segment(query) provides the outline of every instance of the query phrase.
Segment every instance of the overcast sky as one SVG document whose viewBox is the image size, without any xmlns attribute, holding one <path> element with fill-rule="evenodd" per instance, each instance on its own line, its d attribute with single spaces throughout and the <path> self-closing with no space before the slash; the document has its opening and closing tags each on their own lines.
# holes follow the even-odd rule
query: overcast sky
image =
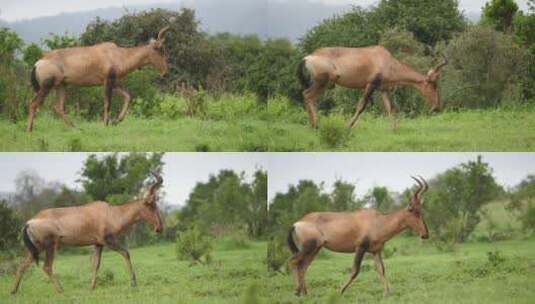
<svg viewBox="0 0 535 304">
<path fill-rule="evenodd" d="M 265 155 L 258 153 L 166 153 L 163 159 L 165 165 L 163 171 L 165 199 L 171 205 L 182 205 L 188 197 L 195 184 L 199 181 L 207 181 L 210 174 L 216 174 L 223 169 L 232 169 L 238 172 L 245 171 L 247 179 L 251 179 L 254 172 L 258 168 L 265 168 Z M 56 181 L 78 189 L 82 187 L 76 182 L 80 177 L 80 172 L 83 162 L 87 158 L 87 153 L 0 153 L 0 192 L 13 192 L 15 188 L 14 180 L 21 171 L 32 170 L 48 182 Z"/>
<path fill-rule="evenodd" d="M 529 174 L 535 174 L 535 153 L 299 153 L 281 153 L 270 159 L 268 168 L 269 184 L 268 194 L 270 202 L 277 192 L 286 192 L 290 184 L 297 184 L 298 180 L 307 179 L 312 180 L 317 183 L 325 182 L 325 190 L 330 191 L 334 182 L 339 179 L 356 184 L 357 195 L 361 196 L 374 186 L 386 186 L 391 190 L 400 192 L 414 184 L 411 175 L 419 175 L 428 179 L 454 166 L 469 160 L 475 160 L 479 154 L 483 155 L 483 161 L 489 163 L 498 182 L 505 187 L 511 187 L 516 185 Z"/>
<path fill-rule="evenodd" d="M 130 6 L 144 4 L 173 3 L 179 3 L 182 1 L 176 0 L 0 0 L 0 19 L 9 21 L 54 15 L 64 12 L 74 12 L 78 11 L 91 10 L 99 8 Z M 460 9 L 469 12 L 479 12 L 481 8 L 488 0 L 459 0 Z M 377 0 L 311 0 L 309 1 L 329 3 L 366 6 L 377 3 Z M 522 9 L 527 9 L 526 0 L 517 0 L 517 2 Z M 184 0 L 185 4 L 196 0 Z M 272 1 L 292 1 L 290 0 L 269 0 Z M 248 0 L 251 1 L 267 1 L 265 0 Z"/>
</svg>

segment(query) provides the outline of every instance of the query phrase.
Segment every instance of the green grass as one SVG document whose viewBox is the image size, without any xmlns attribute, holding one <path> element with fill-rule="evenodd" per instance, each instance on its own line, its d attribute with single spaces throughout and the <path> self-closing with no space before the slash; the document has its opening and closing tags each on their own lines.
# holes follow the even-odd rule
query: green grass
<svg viewBox="0 0 535 304">
<path fill-rule="evenodd" d="M 97 282 L 97 287 L 93 292 L 89 289 L 91 273 L 89 255 L 58 255 L 54 264 L 55 271 L 64 289 L 63 294 L 56 294 L 43 271 L 33 266 L 28 270 L 16 295 L 9 295 L 13 276 L 0 276 L 0 302 L 5 303 L 202 303 L 239 303 L 248 288 L 258 286 L 257 296 L 264 299 L 272 298 L 264 286 L 267 276 L 263 262 L 266 250 L 266 244 L 262 242 L 251 242 L 251 248 L 246 250 L 217 250 L 213 252 L 213 262 L 210 266 L 200 265 L 190 266 L 188 261 L 176 261 L 174 244 L 160 245 L 134 249 L 130 251 L 134 268 L 136 272 L 138 287 L 131 288 L 124 261 L 117 253 L 105 250 L 102 259 L 102 263 Z"/>
<path fill-rule="evenodd" d="M 535 110 L 469 110 L 458 112 L 446 112 L 436 115 L 413 118 L 399 118 L 399 127 L 392 131 L 388 117 L 365 113 L 359 123 L 344 140 L 332 140 L 324 137 L 340 133 L 335 129 L 323 133 L 307 126 L 305 110 L 295 107 L 269 109 L 265 114 L 248 115 L 253 110 L 233 109 L 227 108 L 219 119 L 214 112 L 205 120 L 181 116 L 175 119 L 156 118 L 152 119 L 135 118 L 132 114 L 122 123 L 117 126 L 105 127 L 102 122 L 75 121 L 77 128 L 67 128 L 61 120 L 46 113 L 39 113 L 35 123 L 34 132 L 26 133 L 24 121 L 14 124 L 6 120 L 0 120 L 0 151 L 275 151 L 461 151 L 535 151 Z"/>
<path fill-rule="evenodd" d="M 411 118 L 398 117 L 398 129 L 392 130 L 389 119 L 385 116 L 376 116 L 366 113 L 352 130 L 348 140 L 343 144 L 334 148 L 320 141 L 320 131 L 311 129 L 304 124 L 285 121 L 270 124 L 270 150 L 277 151 L 427 151 L 535 151 L 535 112 L 527 110 L 468 110 L 460 112 L 446 112 L 434 115 Z"/>
<path fill-rule="evenodd" d="M 535 239 L 525 240 L 504 241 L 495 243 L 470 243 L 461 245 L 456 252 L 450 253 L 439 252 L 428 243 L 415 237 L 409 238 L 398 237 L 386 245 L 398 248 L 393 257 L 385 260 L 386 275 L 391 287 L 391 294 L 387 297 L 383 297 L 383 287 L 375 271 L 372 258 L 367 257 L 363 263 L 363 270 L 341 298 L 337 294 L 338 289 L 347 279 L 351 270 L 353 256 L 349 254 L 330 253 L 324 254 L 313 262 L 305 276 L 309 294 L 302 298 L 295 297 L 292 277 L 282 274 L 272 275 L 265 285 L 269 286 L 273 299 L 272 303 L 442 303 L 533 303 L 535 292 L 531 285 L 535 279 Z M 497 250 L 506 258 L 505 262 L 497 266 L 490 265 L 486 254 Z"/>
<path fill-rule="evenodd" d="M 25 132 L 24 122 L 13 124 L 4 120 L 0 120 L 0 151 L 155 151 L 267 151 L 266 141 L 267 133 L 267 123 L 257 119 L 246 119 L 227 122 L 220 120 L 202 120 L 191 118 L 182 118 L 174 120 L 160 119 L 142 119 L 129 117 L 119 125 L 106 127 L 102 122 L 75 121 L 76 128 L 69 128 L 60 120 L 54 117 L 46 115 L 39 115 L 34 124 L 34 131 L 30 133 Z"/>
</svg>

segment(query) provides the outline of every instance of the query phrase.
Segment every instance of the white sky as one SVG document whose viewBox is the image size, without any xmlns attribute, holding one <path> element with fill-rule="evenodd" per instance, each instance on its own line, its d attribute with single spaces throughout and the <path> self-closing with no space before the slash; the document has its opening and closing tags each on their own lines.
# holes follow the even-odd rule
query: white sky
<svg viewBox="0 0 535 304">
<path fill-rule="evenodd" d="M 411 175 L 419 175 L 429 179 L 440 173 L 454 166 L 469 160 L 475 160 L 481 154 L 484 162 L 489 163 L 498 182 L 505 187 L 515 186 L 529 174 L 535 174 L 535 153 L 299 153 L 279 153 L 276 159 L 269 160 L 268 173 L 269 181 L 268 198 L 270 202 L 277 192 L 286 192 L 290 184 L 296 185 L 299 180 L 306 179 L 312 180 L 317 183 L 325 182 L 325 190 L 331 191 L 333 183 L 338 179 L 356 184 L 357 195 L 361 196 L 374 186 L 386 186 L 391 190 L 400 192 L 414 184 Z"/>
<path fill-rule="evenodd" d="M 11 21 L 26 19 L 42 16 L 56 15 L 65 12 L 70 12 L 90 10 L 100 8 L 130 6 L 144 4 L 173 3 L 180 3 L 180 0 L 85 0 L 0 0 L 0 19 Z M 481 8 L 487 0 L 459 0 L 460 9 L 469 12 L 479 12 Z M 309 1 L 329 3 L 366 6 L 377 3 L 377 0 L 311 0 Z M 522 9 L 527 9 L 526 0 L 517 0 L 517 2 Z M 292 1 L 290 0 L 269 0 L 272 1 Z M 186 2 L 193 2 L 197 0 L 186 0 Z M 252 1 L 267 1 L 265 0 L 249 0 Z"/>
<path fill-rule="evenodd" d="M 207 181 L 210 174 L 216 174 L 223 169 L 232 169 L 238 172 L 245 171 L 247 179 L 251 179 L 254 172 L 258 168 L 265 168 L 265 155 L 258 153 L 166 153 L 163 159 L 165 164 L 163 170 L 165 200 L 172 205 L 183 205 L 189 194 L 198 181 Z M 75 182 L 80 178 L 80 171 L 88 153 L 0 153 L 0 192 L 14 192 L 15 188 L 14 180 L 21 171 L 28 170 L 33 170 L 47 182 L 57 181 L 74 188 L 81 189 L 81 185 Z"/>
</svg>

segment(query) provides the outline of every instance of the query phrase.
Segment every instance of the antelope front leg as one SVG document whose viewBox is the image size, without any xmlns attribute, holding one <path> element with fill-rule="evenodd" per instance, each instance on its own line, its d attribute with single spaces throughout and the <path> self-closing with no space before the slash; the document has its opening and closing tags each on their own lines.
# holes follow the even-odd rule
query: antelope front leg
<svg viewBox="0 0 535 304">
<path fill-rule="evenodd" d="M 52 282 L 57 293 L 61 293 L 62 292 L 62 288 L 58 280 L 53 273 L 53 266 L 54 254 L 56 249 L 56 245 L 52 245 L 47 248 L 46 247 L 45 256 L 45 262 L 43 266 L 43 271 L 48 275 L 51 282 Z"/>
<path fill-rule="evenodd" d="M 391 122 L 391 125 L 392 129 L 396 129 L 397 127 L 396 117 L 395 116 L 393 112 L 393 109 L 390 98 L 386 92 L 383 92 L 382 95 L 383 102 L 385 109 L 387 112 Z"/>
<path fill-rule="evenodd" d="M 111 249 L 117 252 L 122 255 L 126 263 L 127 268 L 129 272 L 131 280 L 131 286 L 133 287 L 137 287 L 136 276 L 132 266 L 129 253 L 128 250 L 122 247 L 118 244 L 116 243 L 115 239 L 112 239 L 108 238 L 107 241 L 107 246 Z"/>
<path fill-rule="evenodd" d="M 382 281 L 384 288 L 384 295 L 386 296 L 388 295 L 390 291 L 389 286 L 387 280 L 385 276 L 385 270 L 382 258 L 380 251 L 379 253 L 375 253 L 373 256 L 377 272 L 381 281 Z"/>
<path fill-rule="evenodd" d="M 92 278 L 91 289 L 95 289 L 96 285 L 96 281 L 97 273 L 99 269 L 101 260 L 101 258 L 103 247 L 102 245 L 96 245 L 94 248 L 94 253 L 92 256 L 92 263 L 93 269 Z"/>
<path fill-rule="evenodd" d="M 351 275 L 350 276 L 346 283 L 344 284 L 340 290 L 340 293 L 343 294 L 347 288 L 351 283 L 357 276 L 359 273 L 362 261 L 363 258 L 366 250 L 363 246 L 356 247 L 354 262 Z"/>
<path fill-rule="evenodd" d="M 363 111 L 364 111 L 368 104 L 372 96 L 375 91 L 379 86 L 381 82 L 381 79 L 378 75 L 372 82 L 367 85 L 363 96 L 359 103 L 357 104 L 357 108 L 355 113 L 353 117 L 351 119 L 348 125 L 349 128 L 351 128 L 355 125 L 358 120 L 359 117 Z"/>
<path fill-rule="evenodd" d="M 123 96 L 123 106 L 121 111 L 117 119 L 112 123 L 115 125 L 121 122 L 124 118 L 127 112 L 131 99 L 130 95 L 126 91 L 119 87 L 117 87 L 113 90 Z"/>
</svg>

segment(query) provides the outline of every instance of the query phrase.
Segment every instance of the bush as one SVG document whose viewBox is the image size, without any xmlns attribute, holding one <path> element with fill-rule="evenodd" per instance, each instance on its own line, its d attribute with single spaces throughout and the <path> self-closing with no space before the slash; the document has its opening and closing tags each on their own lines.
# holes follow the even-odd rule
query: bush
<svg viewBox="0 0 535 304">
<path fill-rule="evenodd" d="M 501 252 L 496 250 L 497 251 L 487 252 L 487 255 L 488 263 L 493 266 L 496 267 L 505 262 L 506 260 L 506 259 L 502 254 Z"/>
<path fill-rule="evenodd" d="M 350 129 L 346 125 L 344 118 L 340 115 L 330 115 L 330 116 L 323 118 L 320 123 L 319 128 L 320 141 L 325 144 L 332 148 L 335 148 L 346 144 L 350 137 Z"/>
<path fill-rule="evenodd" d="M 177 233 L 176 244 L 176 252 L 178 260 L 190 260 L 194 263 L 203 263 L 201 259 L 204 257 L 204 262 L 208 264 L 211 260 L 210 254 L 213 248 L 211 239 L 205 235 L 202 234 L 200 230 L 196 227 L 193 227 L 185 231 Z"/>
<path fill-rule="evenodd" d="M 280 237 L 274 237 L 269 240 L 268 244 L 266 262 L 268 271 L 275 272 L 281 272 L 281 268 L 286 265 L 287 260 L 290 256 L 290 253 L 286 247 L 284 240 L 284 238 Z"/>
<path fill-rule="evenodd" d="M 22 225 L 22 221 L 19 216 L 15 211 L 15 209 L 9 207 L 6 201 L 0 201 L 0 250 L 8 250 L 19 246 L 19 236 L 21 232 Z"/>
<path fill-rule="evenodd" d="M 444 68 L 441 84 L 445 106 L 459 108 L 463 107 L 478 108 L 485 108 L 499 105 L 509 97 L 507 92 L 514 92 L 518 82 L 517 75 L 521 74 L 521 69 L 524 64 L 524 52 L 514 41 L 512 37 L 496 31 L 489 26 L 470 26 L 468 30 L 452 40 L 445 49 L 446 53 L 450 60 L 450 64 Z"/>
</svg>

